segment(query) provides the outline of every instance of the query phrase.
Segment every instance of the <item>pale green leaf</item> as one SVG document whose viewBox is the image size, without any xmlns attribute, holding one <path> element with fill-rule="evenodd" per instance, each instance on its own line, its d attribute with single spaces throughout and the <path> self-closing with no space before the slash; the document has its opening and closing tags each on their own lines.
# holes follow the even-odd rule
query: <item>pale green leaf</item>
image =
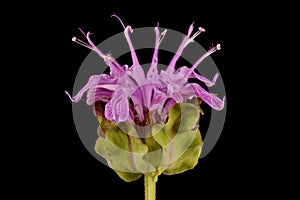
<svg viewBox="0 0 300 200">
<path fill-rule="evenodd" d="M 184 172 L 184 171 L 192 169 L 197 165 L 198 161 L 202 148 L 202 141 L 200 131 L 198 130 L 195 138 L 190 147 L 184 152 L 179 159 L 178 159 L 168 167 L 169 168 L 162 173 L 169 175 L 178 174 Z"/>
</svg>

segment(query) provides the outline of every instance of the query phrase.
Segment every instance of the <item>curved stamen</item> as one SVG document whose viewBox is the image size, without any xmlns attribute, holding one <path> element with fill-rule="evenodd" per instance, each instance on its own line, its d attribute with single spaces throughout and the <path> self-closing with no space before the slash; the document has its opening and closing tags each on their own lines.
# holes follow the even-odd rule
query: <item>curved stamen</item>
<svg viewBox="0 0 300 200">
<path fill-rule="evenodd" d="M 207 57 L 216 51 L 221 49 L 221 45 L 219 44 L 218 44 L 214 47 L 213 47 L 207 52 L 196 61 L 196 62 L 185 75 L 184 79 L 185 78 L 188 78 L 199 64 Z"/>
<path fill-rule="evenodd" d="M 86 35 L 82 29 L 80 28 L 78 28 L 81 33 L 86 37 Z"/>
<path fill-rule="evenodd" d="M 124 29 L 125 29 L 125 25 L 124 24 L 120 18 L 120 16 L 119 18 L 116 14 L 112 14 L 114 15 L 111 15 L 111 17 L 116 17 L 120 22 Z"/>
<path fill-rule="evenodd" d="M 101 49 L 98 49 L 96 45 L 91 41 L 90 37 L 91 33 L 89 32 L 87 32 L 86 36 L 87 40 L 93 49 L 98 55 L 104 59 L 105 57 L 105 55 L 99 50 Z"/>
</svg>

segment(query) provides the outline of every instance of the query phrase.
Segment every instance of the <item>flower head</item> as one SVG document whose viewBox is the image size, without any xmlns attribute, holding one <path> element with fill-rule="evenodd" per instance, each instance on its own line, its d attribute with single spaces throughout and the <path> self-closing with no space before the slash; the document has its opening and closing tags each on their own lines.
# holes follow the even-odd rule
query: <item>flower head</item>
<svg viewBox="0 0 300 200">
<path fill-rule="evenodd" d="M 195 78 L 203 82 L 209 87 L 214 85 L 218 77 L 218 72 L 214 77 L 212 81 L 195 72 L 195 68 L 207 57 L 221 48 L 220 43 L 213 47 L 203 55 L 190 67 L 183 66 L 175 70 L 176 62 L 180 57 L 185 47 L 195 39 L 200 33 L 205 32 L 205 28 L 199 27 L 197 32 L 191 36 L 194 28 L 193 24 L 190 25 L 187 35 L 185 36 L 176 53 L 166 69 L 158 73 L 158 52 L 159 46 L 166 34 L 167 30 L 160 32 L 158 26 L 154 28 L 156 37 L 152 61 L 149 70 L 145 73 L 139 62 L 129 34 L 134 30 L 129 26 L 125 26 L 121 20 L 117 15 L 111 15 L 120 21 L 124 29 L 124 34 L 130 49 L 132 60 L 132 64 L 129 68 L 128 65 L 121 66 L 110 54 L 104 54 L 90 39 L 91 32 L 84 33 L 80 28 L 80 30 L 87 40 L 87 43 L 75 37 L 72 38 L 73 41 L 94 51 L 103 59 L 110 69 L 110 74 L 93 75 L 89 79 L 85 86 L 72 98 L 67 91 L 66 93 L 73 103 L 81 100 L 85 92 L 87 92 L 87 97 L 86 101 L 88 105 L 92 105 L 100 101 L 105 103 L 103 116 L 107 119 L 116 123 L 128 120 L 140 125 L 147 125 L 148 123 L 166 120 L 169 109 L 173 104 L 185 102 L 193 97 L 200 99 L 216 110 L 222 110 L 224 106 L 225 96 L 222 100 L 217 96 L 208 92 L 198 84 L 194 83 L 189 83 L 187 79 Z"/>
</svg>

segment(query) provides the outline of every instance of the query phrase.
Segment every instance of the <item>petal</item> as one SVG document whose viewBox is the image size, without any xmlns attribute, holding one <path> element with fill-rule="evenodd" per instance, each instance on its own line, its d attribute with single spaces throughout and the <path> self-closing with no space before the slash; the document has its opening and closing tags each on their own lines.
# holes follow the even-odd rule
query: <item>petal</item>
<svg viewBox="0 0 300 200">
<path fill-rule="evenodd" d="M 195 96 L 199 97 L 205 102 L 209 105 L 216 110 L 222 110 L 224 106 L 225 100 L 225 96 L 222 100 L 214 94 L 212 94 L 203 89 L 200 85 L 193 83 L 191 83 L 186 86 L 183 93 L 188 96 Z"/>
<path fill-rule="evenodd" d="M 152 84 L 147 84 L 141 87 L 141 88 L 143 96 L 144 107 L 145 105 L 148 109 L 151 103 L 152 95 L 153 91 L 153 87 Z"/>
<path fill-rule="evenodd" d="M 110 102 L 106 103 L 105 108 L 105 116 L 107 120 L 112 121 L 113 119 L 112 105 L 112 101 L 108 101 Z"/>
<path fill-rule="evenodd" d="M 188 31 L 187 35 L 185 36 L 176 53 L 172 59 L 167 69 L 167 72 L 171 72 L 173 71 L 177 61 L 181 55 L 186 45 L 186 43 L 189 39 L 194 27 L 193 28 L 193 24 L 191 24 Z"/>
<path fill-rule="evenodd" d="M 112 108 L 113 118 L 117 123 L 120 122 L 126 121 L 129 115 L 129 107 L 128 96 L 124 90 L 122 89 L 117 89 L 113 94 L 111 102 L 112 102 Z"/>
<path fill-rule="evenodd" d="M 219 73 L 216 73 L 212 81 L 203 76 L 196 73 L 197 72 L 192 72 L 192 74 L 188 77 L 186 78 L 196 78 L 204 83 L 205 83 L 206 86 L 210 87 L 214 85 L 219 75 Z M 182 75 L 180 76 L 184 77 L 186 73 L 191 69 L 185 66 L 182 67 L 180 67 L 176 72 L 176 73 Z M 187 81 L 186 79 L 185 82 Z"/>
<path fill-rule="evenodd" d="M 140 88 L 136 89 L 130 96 L 131 100 L 132 100 L 134 105 L 143 105 L 143 100 L 142 93 L 140 89 Z"/>
<path fill-rule="evenodd" d="M 126 73 L 121 77 L 120 77 L 118 81 L 118 85 L 122 87 L 133 91 L 138 87 L 134 81 L 129 77 L 127 73 Z"/>
<path fill-rule="evenodd" d="M 167 119 L 168 113 L 170 109 L 170 107 L 176 103 L 176 101 L 174 99 L 170 98 L 165 98 L 163 102 L 160 104 L 155 104 L 157 105 L 152 107 L 157 110 L 158 114 L 160 115 L 160 119 L 164 121 Z"/>
<path fill-rule="evenodd" d="M 133 102 L 135 111 L 137 112 L 138 117 L 141 122 L 144 121 L 144 108 L 149 108 L 152 102 L 152 98 L 153 88 L 152 84 L 147 84 L 143 86 L 136 89 L 130 96 Z"/>
<path fill-rule="evenodd" d="M 133 65 L 128 69 L 127 74 L 134 79 L 138 86 L 141 86 L 145 84 L 146 82 L 145 74 L 143 68 L 139 65 Z"/>
<path fill-rule="evenodd" d="M 104 84 L 102 85 L 97 85 L 93 87 L 98 88 L 102 88 L 110 90 L 115 90 L 120 86 L 117 84 Z"/>
<path fill-rule="evenodd" d="M 196 78 L 201 81 L 205 83 L 206 86 L 210 87 L 214 85 L 215 85 L 215 83 L 219 75 L 219 73 L 216 73 L 212 81 L 211 81 L 205 77 L 198 74 L 194 72 L 190 75 L 190 78 Z"/>
<path fill-rule="evenodd" d="M 118 78 L 112 76 L 107 74 L 101 74 L 99 80 L 98 84 L 116 84 L 118 82 Z"/>
<path fill-rule="evenodd" d="M 133 46 L 131 39 L 129 35 L 129 30 L 132 34 L 133 30 L 131 27 L 132 26 L 127 26 L 124 31 L 124 34 L 130 49 L 133 63 L 133 65 L 139 65 L 138 59 Z"/>
<path fill-rule="evenodd" d="M 145 74 L 143 69 L 139 63 L 138 59 L 136 54 L 131 40 L 129 35 L 129 31 L 132 32 L 133 32 L 131 26 L 127 26 L 124 31 L 124 34 L 130 49 L 131 54 L 132 58 L 133 64 L 129 70 L 128 69 L 128 74 L 136 81 L 139 86 L 143 85 L 145 82 Z"/>
<path fill-rule="evenodd" d="M 184 100 L 180 92 L 174 92 L 169 96 L 177 102 L 183 102 Z"/>
<path fill-rule="evenodd" d="M 71 97 L 69 93 L 65 91 L 65 92 L 69 97 L 71 100 L 71 101 L 75 103 L 80 101 L 84 93 L 90 89 L 94 87 L 97 88 L 103 88 L 111 90 L 115 90 L 117 87 L 118 78 L 116 78 L 106 74 L 102 74 L 100 75 L 95 75 L 91 76 L 85 86 L 73 97 Z M 93 104 L 93 101 L 91 104 L 89 99 L 88 101 L 87 99 L 89 105 Z"/>
<path fill-rule="evenodd" d="M 139 105 L 144 106 L 148 108 L 149 108 L 150 104 L 151 104 L 151 100 L 152 96 L 153 88 L 152 84 L 146 84 L 136 89 L 130 96 L 136 106 L 138 103 Z"/>
<path fill-rule="evenodd" d="M 154 51 L 151 65 L 147 73 L 147 79 L 150 80 L 154 81 L 155 78 L 158 74 L 157 66 L 158 60 L 158 56 L 159 40 L 159 31 L 158 27 L 155 27 L 155 31 L 156 37 Z"/>
<path fill-rule="evenodd" d="M 167 114 L 168 113 L 171 106 L 177 103 L 176 102 L 174 99 L 170 98 L 168 99 L 167 99 L 165 103 L 164 110 Z"/>
<path fill-rule="evenodd" d="M 155 83 L 153 83 L 153 88 L 155 92 L 161 94 L 165 94 L 165 96 L 168 92 L 168 85 L 164 82 L 160 80 Z"/>
<path fill-rule="evenodd" d="M 88 105 L 91 105 L 98 101 L 108 102 L 110 100 L 112 95 L 112 91 L 106 89 L 93 87 L 93 88 L 90 89 L 87 93 L 87 101 L 86 101 Z"/>
<path fill-rule="evenodd" d="M 84 93 L 92 87 L 98 84 L 99 80 L 101 75 L 94 75 L 92 76 L 91 76 L 85 86 L 73 97 L 70 96 L 68 92 L 65 91 L 66 93 L 69 97 L 72 102 L 79 102 L 81 99 Z"/>
<path fill-rule="evenodd" d="M 92 41 L 91 42 L 90 35 L 91 33 L 89 32 L 85 35 L 89 43 L 92 47 L 93 51 L 95 51 L 98 55 L 104 59 L 105 63 L 109 66 L 111 71 L 118 76 L 120 76 L 124 73 L 124 69 L 121 66 L 110 54 L 104 55 Z"/>
<path fill-rule="evenodd" d="M 109 66 L 112 76 L 120 77 L 121 76 L 125 73 L 125 69 L 121 67 L 121 65 L 111 56 L 113 55 L 107 54 L 104 58 L 104 62 Z"/>
<path fill-rule="evenodd" d="M 145 119 L 143 107 L 142 105 L 135 105 L 134 108 L 137 114 L 137 115 L 139 122 L 143 122 Z"/>
<path fill-rule="evenodd" d="M 158 76 L 158 72 L 157 68 L 158 62 L 158 52 L 159 46 L 166 34 L 167 30 L 167 29 L 165 30 L 161 33 L 160 34 L 158 24 L 156 28 L 155 26 L 155 32 L 156 38 L 155 42 L 154 51 L 152 59 L 152 62 L 150 67 L 147 73 L 147 79 L 153 81 L 155 81 L 157 76 Z"/>
<path fill-rule="evenodd" d="M 151 107 L 157 104 L 163 104 L 163 103 L 167 97 L 165 94 L 155 92 L 154 90 L 153 93 L 153 97 L 151 103 Z"/>
</svg>

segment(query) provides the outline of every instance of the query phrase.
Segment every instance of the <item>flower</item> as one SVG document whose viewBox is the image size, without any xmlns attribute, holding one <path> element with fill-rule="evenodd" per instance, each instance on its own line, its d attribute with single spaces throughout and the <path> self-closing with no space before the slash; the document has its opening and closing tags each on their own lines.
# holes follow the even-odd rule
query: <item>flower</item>
<svg viewBox="0 0 300 200">
<path fill-rule="evenodd" d="M 175 69 L 176 63 L 186 46 L 194 40 L 200 33 L 205 32 L 205 28 L 199 27 L 197 32 L 191 36 L 194 26 L 191 24 L 187 33 L 173 58 L 166 69 L 159 72 L 157 68 L 158 62 L 158 52 L 159 46 L 166 34 L 167 30 L 160 32 L 158 26 L 154 28 L 156 37 L 154 51 L 151 65 L 147 73 L 145 73 L 139 62 L 136 54 L 129 34 L 133 32 L 132 26 L 125 26 L 120 18 L 115 14 L 111 16 L 118 18 L 124 29 L 124 34 L 129 46 L 131 52 L 132 62 L 131 68 L 126 65 L 122 66 L 109 54 L 104 55 L 90 39 L 91 32 L 85 33 L 79 29 L 86 38 L 88 43 L 84 42 L 76 37 L 71 38 L 73 41 L 92 50 L 102 57 L 110 69 L 110 74 L 93 75 L 89 79 L 85 86 L 72 98 L 67 91 L 66 93 L 73 102 L 79 102 L 82 98 L 85 92 L 87 92 L 87 97 L 86 101 L 88 105 L 92 105 L 100 101 L 105 103 L 105 107 L 103 115 L 108 120 L 117 123 L 129 120 L 139 125 L 146 125 L 151 122 L 165 121 L 170 107 L 175 104 L 185 102 L 193 97 L 199 98 L 216 110 L 222 110 L 224 106 L 225 96 L 222 100 L 217 96 L 208 92 L 197 83 L 189 83 L 187 79 L 195 78 L 205 83 L 207 87 L 213 86 L 219 76 L 218 72 L 211 81 L 193 70 L 207 57 L 221 48 L 219 44 L 212 48 L 203 55 L 189 68 L 185 66 Z"/>
</svg>

